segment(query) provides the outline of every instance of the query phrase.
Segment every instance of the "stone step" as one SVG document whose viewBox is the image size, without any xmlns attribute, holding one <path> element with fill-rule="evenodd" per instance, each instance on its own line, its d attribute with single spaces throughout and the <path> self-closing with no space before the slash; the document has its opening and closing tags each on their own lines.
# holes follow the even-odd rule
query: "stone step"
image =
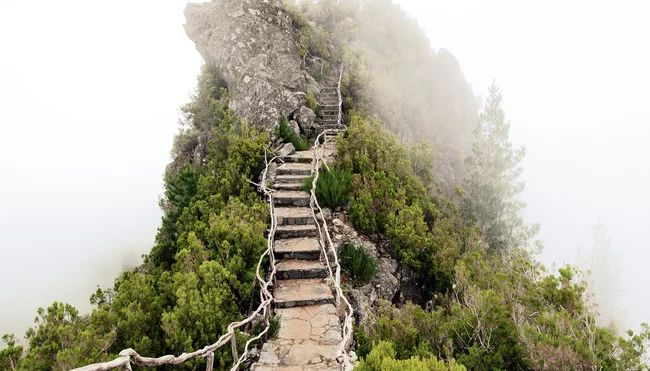
<svg viewBox="0 0 650 371">
<path fill-rule="evenodd" d="M 314 155 L 313 151 L 301 151 L 289 156 L 288 156 L 284 158 L 285 162 L 303 163 L 307 163 L 311 164 L 313 160 L 313 155 Z"/>
<path fill-rule="evenodd" d="M 325 279 L 292 279 L 288 280 L 281 280 L 277 281 L 274 291 L 274 302 L 276 308 L 288 308 L 321 304 L 334 303 L 334 297 L 330 288 Z"/>
<path fill-rule="evenodd" d="M 321 121 L 337 121 L 338 119 L 338 115 L 323 115 L 321 119 Z"/>
<path fill-rule="evenodd" d="M 338 102 L 334 104 L 326 105 L 321 105 L 321 108 L 324 110 L 338 110 L 339 108 Z"/>
<path fill-rule="evenodd" d="M 314 224 L 313 214 L 310 208 L 284 207 L 275 207 L 274 210 L 278 227 L 279 225 L 309 225 Z"/>
<path fill-rule="evenodd" d="M 279 239 L 275 241 L 274 248 L 274 254 L 276 259 L 307 260 L 319 260 L 321 252 L 320 244 L 316 238 L 303 237 L 301 238 L 295 238 Z"/>
<path fill-rule="evenodd" d="M 257 363 L 252 365 L 250 371 L 328 371 L 339 370 L 338 364 L 334 363 L 330 366 L 327 364 L 309 364 L 302 366 L 276 365 L 270 365 Z"/>
<path fill-rule="evenodd" d="M 298 191 L 303 190 L 303 183 L 276 183 L 273 187 L 274 189 L 279 190 L 285 190 Z"/>
<path fill-rule="evenodd" d="M 275 177 L 276 184 L 285 183 L 302 183 L 305 179 L 309 177 L 308 175 L 280 175 Z"/>
<path fill-rule="evenodd" d="M 310 196 L 307 192 L 301 191 L 279 190 L 273 194 L 275 205 L 282 206 L 300 206 L 305 207 L 309 206 L 310 202 Z"/>
<path fill-rule="evenodd" d="M 322 371 L 339 370 L 338 365 L 335 359 L 337 354 L 338 345 L 321 344 L 317 341 L 311 340 L 273 340 L 264 344 L 261 351 L 259 361 L 251 367 L 251 371 Z"/>
<path fill-rule="evenodd" d="M 277 226 L 275 230 L 275 238 L 278 239 L 294 238 L 305 237 L 318 237 L 318 230 L 314 224 L 310 225 L 289 225 L 291 226 L 283 225 Z"/>
<path fill-rule="evenodd" d="M 304 175 L 308 176 L 311 175 L 312 167 L 311 163 L 286 163 L 279 166 L 276 173 L 278 175 Z"/>
<path fill-rule="evenodd" d="M 321 278 L 325 278 L 328 276 L 328 272 L 323 262 L 310 260 L 281 260 L 276 264 L 277 272 L 277 279 L 302 279 Z"/>
</svg>

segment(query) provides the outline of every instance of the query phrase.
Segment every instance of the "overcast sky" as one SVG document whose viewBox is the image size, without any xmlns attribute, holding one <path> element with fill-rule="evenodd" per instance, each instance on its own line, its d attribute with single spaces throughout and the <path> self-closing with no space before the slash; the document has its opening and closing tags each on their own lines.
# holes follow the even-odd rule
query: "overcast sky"
<svg viewBox="0 0 650 371">
<path fill-rule="evenodd" d="M 185 0 L 25 1 L 0 1 L 0 245 L 0 334 L 13 331 L 21 336 L 40 306 L 48 306 L 54 299 L 68 302 L 88 311 L 88 298 L 97 284 L 110 285 L 121 269 L 138 263 L 140 255 L 150 250 L 161 215 L 156 202 L 162 188 L 162 176 L 177 127 L 178 107 L 187 101 L 202 60 L 182 29 Z M 407 11 L 416 16 L 436 48 L 445 47 L 455 55 L 476 93 L 484 95 L 493 78 L 503 88 L 505 110 L 512 123 L 511 139 L 518 145 L 526 145 L 524 201 L 528 202 L 526 219 L 541 222 L 546 249 L 540 259 L 547 264 L 574 261 L 577 247 L 591 247 L 591 226 L 601 219 L 611 234 L 612 246 L 622 254 L 625 305 L 631 324 L 650 320 L 650 300 L 643 284 L 650 281 L 650 164 L 650 121 L 645 110 L 650 101 L 650 70 L 648 10 L 643 2 L 610 2 L 612 6 L 583 1 L 402 1 Z"/>
</svg>

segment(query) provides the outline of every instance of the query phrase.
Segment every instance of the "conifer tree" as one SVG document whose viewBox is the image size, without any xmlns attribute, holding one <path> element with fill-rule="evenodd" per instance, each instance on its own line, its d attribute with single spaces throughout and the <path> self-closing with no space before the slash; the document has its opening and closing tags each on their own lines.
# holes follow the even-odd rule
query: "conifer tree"
<svg viewBox="0 0 650 371">
<path fill-rule="evenodd" d="M 525 227 L 523 219 L 517 214 L 526 204 L 514 198 L 524 189 L 524 182 L 519 180 L 523 170 L 521 162 L 525 154 L 525 147 L 514 148 L 509 139 L 510 122 L 506 120 L 505 113 L 501 105 L 503 97 L 497 85 L 494 81 L 489 88 L 489 96 L 483 112 L 480 115 L 478 124 L 474 131 L 475 139 L 471 156 L 464 161 L 467 166 L 468 176 L 464 181 L 468 197 L 464 206 L 465 212 L 471 216 L 484 231 L 486 240 L 492 251 L 502 251 L 512 248 L 526 248 L 530 239 L 539 231 L 539 226 L 535 225 L 531 228 Z M 539 241 L 536 247 L 540 247 Z"/>
</svg>

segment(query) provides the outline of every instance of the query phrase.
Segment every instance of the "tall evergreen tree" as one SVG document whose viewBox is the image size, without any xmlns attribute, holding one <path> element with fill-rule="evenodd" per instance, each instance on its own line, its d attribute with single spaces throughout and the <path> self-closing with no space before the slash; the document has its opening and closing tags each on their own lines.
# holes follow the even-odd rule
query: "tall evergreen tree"
<svg viewBox="0 0 650 371">
<path fill-rule="evenodd" d="M 480 115 L 478 124 L 474 131 L 475 137 L 471 156 L 464 161 L 467 166 L 468 176 L 465 181 L 468 197 L 465 203 L 465 210 L 484 231 L 486 240 L 492 251 L 502 251 L 512 248 L 527 248 L 529 242 L 539 229 L 539 225 L 535 225 L 531 228 L 526 227 L 519 212 L 526 204 L 514 198 L 524 189 L 524 182 L 518 180 L 523 170 L 521 162 L 525 154 L 525 147 L 514 148 L 509 139 L 510 122 L 506 120 L 505 113 L 501 105 L 503 97 L 497 85 L 494 81 L 489 88 L 489 96 L 483 112 Z M 537 250 L 542 246 L 538 241 L 536 248 Z"/>
</svg>

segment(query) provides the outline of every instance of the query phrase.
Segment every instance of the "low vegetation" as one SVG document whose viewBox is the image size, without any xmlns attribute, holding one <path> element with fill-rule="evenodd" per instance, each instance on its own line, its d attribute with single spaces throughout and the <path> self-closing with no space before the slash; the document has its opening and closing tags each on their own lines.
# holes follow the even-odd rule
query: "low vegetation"
<svg viewBox="0 0 650 371">
<path fill-rule="evenodd" d="M 309 149 L 309 144 L 307 138 L 298 135 L 292 130 L 286 117 L 282 117 L 279 121 L 279 124 L 276 130 L 276 136 L 280 137 L 293 144 L 295 149 L 298 151 L 303 151 Z"/>
<path fill-rule="evenodd" d="M 352 243 L 348 243 L 343 246 L 340 255 L 341 267 L 344 273 L 348 275 L 357 285 L 363 285 L 367 283 L 376 275 L 378 268 L 377 260 L 372 255 L 368 253 L 364 247 Z"/>
<path fill-rule="evenodd" d="M 350 197 L 350 192 L 352 188 L 352 175 L 348 170 L 337 168 L 331 168 L 330 171 L 323 170 L 319 171 L 319 175 L 316 190 L 316 196 L 318 201 L 321 206 L 328 207 L 333 209 L 348 204 Z M 313 183 L 313 177 L 308 177 L 303 184 L 303 190 L 310 193 Z"/>
<path fill-rule="evenodd" d="M 455 364 L 453 360 L 448 364 L 441 360 L 437 360 L 435 356 L 413 356 L 407 359 L 400 360 L 395 359 L 396 353 L 394 349 L 394 345 L 390 342 L 386 341 L 379 341 L 373 348 L 366 358 L 359 363 L 355 370 L 362 371 L 456 371 L 466 371 L 465 367 L 459 364 Z"/>
</svg>

